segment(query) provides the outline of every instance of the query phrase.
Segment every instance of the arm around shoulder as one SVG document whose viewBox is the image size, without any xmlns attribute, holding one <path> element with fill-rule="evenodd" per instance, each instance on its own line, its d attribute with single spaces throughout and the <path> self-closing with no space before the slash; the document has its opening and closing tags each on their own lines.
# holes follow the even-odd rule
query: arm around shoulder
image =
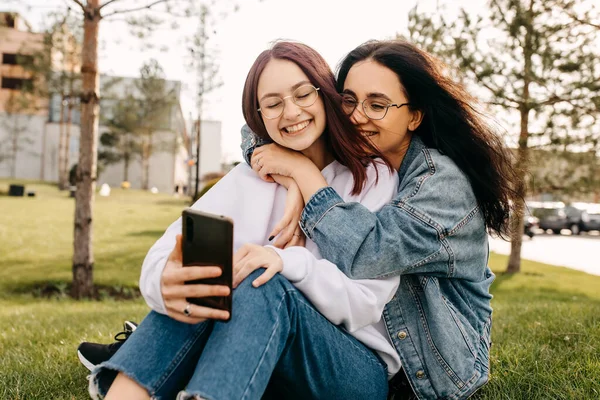
<svg viewBox="0 0 600 400">
<path fill-rule="evenodd" d="M 251 160 L 253 152 L 256 148 L 261 146 L 270 142 L 259 137 L 245 124 L 241 127 L 241 133 L 242 139 L 241 144 L 241 148 L 244 159 L 248 165 L 251 165 Z"/>
<path fill-rule="evenodd" d="M 301 222 L 307 236 L 317 243 L 323 256 L 334 263 L 348 276 L 355 279 L 370 279 L 410 273 L 426 274 L 447 277 L 451 275 L 451 264 L 452 250 L 445 239 L 464 218 L 478 209 L 469 186 L 459 190 L 453 183 L 468 184 L 463 175 L 454 171 L 447 174 L 443 167 L 437 169 L 424 159 L 407 172 L 394 199 L 375 213 L 360 204 L 345 202 L 332 188 L 326 188 L 318 192 L 306 205 Z"/>
</svg>

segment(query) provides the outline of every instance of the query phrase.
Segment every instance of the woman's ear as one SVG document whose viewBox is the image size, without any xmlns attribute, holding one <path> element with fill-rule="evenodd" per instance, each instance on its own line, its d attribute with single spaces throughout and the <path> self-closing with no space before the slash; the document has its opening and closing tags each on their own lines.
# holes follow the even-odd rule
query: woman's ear
<svg viewBox="0 0 600 400">
<path fill-rule="evenodd" d="M 414 131 L 418 128 L 422 121 L 424 116 L 424 112 L 421 110 L 413 110 L 415 111 L 411 111 L 411 117 L 408 126 L 408 130 L 410 131 Z"/>
</svg>

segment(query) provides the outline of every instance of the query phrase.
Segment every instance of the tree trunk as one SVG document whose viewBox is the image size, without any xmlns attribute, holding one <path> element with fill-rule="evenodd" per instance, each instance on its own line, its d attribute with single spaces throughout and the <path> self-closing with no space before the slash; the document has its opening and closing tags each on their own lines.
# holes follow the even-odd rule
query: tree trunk
<svg viewBox="0 0 600 400">
<path fill-rule="evenodd" d="M 65 153 L 63 159 L 63 172 L 64 176 L 63 181 L 63 190 L 67 190 L 69 188 L 70 152 L 71 129 L 72 127 L 72 111 L 73 107 L 72 103 L 72 99 L 69 99 L 69 102 L 67 110 L 67 115 L 65 137 Z"/>
<path fill-rule="evenodd" d="M 61 97 L 59 125 L 59 140 L 58 163 L 58 186 L 59 190 L 66 190 L 64 182 L 65 182 L 64 167 L 63 168 L 64 162 L 66 143 L 66 139 L 64 117 L 64 106 L 65 98 L 64 93 Z"/>
<path fill-rule="evenodd" d="M 529 12 L 529 21 L 525 25 L 527 31 L 525 36 L 524 55 L 523 93 L 520 106 L 520 126 L 519 145 L 517 157 L 516 169 L 518 176 L 518 182 L 515 183 L 517 191 L 517 199 L 515 199 L 514 210 L 510 223 L 511 229 L 511 251 L 506 272 L 509 273 L 518 273 L 521 269 L 521 255 L 522 241 L 524 230 L 524 213 L 526 190 L 525 178 L 528 167 L 528 140 L 529 134 L 528 125 L 530 108 L 529 101 L 530 97 L 529 88 L 531 82 L 532 68 L 532 57 L 533 51 L 532 38 L 533 22 L 531 17 L 533 14 L 533 2 L 531 2 Z"/>
<path fill-rule="evenodd" d="M 12 179 L 16 179 L 16 168 L 18 148 L 18 144 L 20 129 L 19 118 L 19 114 L 13 115 L 15 123 L 14 128 L 15 129 L 12 136 L 12 140 L 11 147 L 12 145 L 11 158 L 11 170 L 10 175 Z"/>
<path fill-rule="evenodd" d="M 74 241 L 74 250 L 72 270 L 73 276 L 72 294 L 74 298 L 91 297 L 93 293 L 93 267 L 94 263 L 92 243 L 93 234 L 92 215 L 96 182 L 99 98 L 98 53 L 98 39 L 100 16 L 99 9 L 99 0 L 87 0 L 84 18 L 84 37 L 82 47 L 82 63 L 81 126 L 79 156 L 76 178 L 77 186 L 75 201 Z"/>
<path fill-rule="evenodd" d="M 41 151 L 40 170 L 40 180 L 43 181 L 45 180 L 45 171 L 46 151 L 47 129 L 48 122 L 44 122 L 42 134 L 42 147 Z"/>
<path fill-rule="evenodd" d="M 149 190 L 149 168 L 150 164 L 149 161 L 152 151 L 152 133 L 149 133 L 144 140 L 143 148 L 142 153 L 142 190 Z"/>
<path fill-rule="evenodd" d="M 193 199 L 195 200 L 198 198 L 200 182 L 200 163 L 201 159 L 200 155 L 201 147 L 201 115 L 199 114 L 198 119 L 197 125 L 196 146 L 196 153 L 195 176 L 195 184 L 194 195 Z M 199 113 L 202 112 L 199 106 Z"/>
<path fill-rule="evenodd" d="M 522 241 L 524 230 L 524 221 L 525 199 L 526 193 L 525 174 L 528 164 L 528 150 L 527 146 L 523 147 L 520 145 L 517 156 L 516 169 L 518 171 L 519 179 L 517 183 L 517 190 L 518 196 L 515 200 L 513 211 L 510 222 L 511 251 L 506 273 L 516 273 L 520 272 L 521 262 L 521 257 Z"/>
<path fill-rule="evenodd" d="M 123 158 L 124 164 L 124 171 L 123 180 L 124 182 L 128 181 L 128 173 L 130 158 L 129 153 L 125 153 Z"/>
</svg>

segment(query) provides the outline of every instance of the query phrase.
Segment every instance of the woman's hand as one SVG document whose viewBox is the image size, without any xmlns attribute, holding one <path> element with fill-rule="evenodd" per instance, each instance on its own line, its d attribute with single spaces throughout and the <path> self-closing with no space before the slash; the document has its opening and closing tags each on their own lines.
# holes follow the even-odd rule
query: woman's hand
<svg viewBox="0 0 600 400">
<path fill-rule="evenodd" d="M 254 150 L 251 161 L 253 170 L 257 172 L 263 180 L 267 180 L 266 177 L 270 175 L 280 175 L 289 177 L 293 177 L 294 171 L 304 163 L 308 162 L 313 163 L 306 157 L 300 153 L 283 147 L 274 143 L 262 146 Z"/>
<path fill-rule="evenodd" d="M 228 296 L 231 290 L 226 286 L 198 284 L 185 285 L 186 281 L 211 278 L 221 276 L 221 269 L 215 266 L 187 267 L 182 267 L 181 235 L 177 235 L 175 248 L 171 253 L 161 277 L 161 291 L 168 315 L 175 320 L 186 323 L 195 324 L 211 319 L 227 320 L 230 312 L 196 305 L 189 303 L 186 298 L 194 298 L 220 296 Z"/>
<path fill-rule="evenodd" d="M 270 144 L 259 147 L 255 150 L 252 157 L 252 167 L 264 180 L 266 176 L 279 175 L 293 178 L 298 185 L 305 203 L 320 189 L 328 186 L 328 184 L 315 164 L 309 158 L 298 152 L 290 150 L 276 144 Z"/>
<path fill-rule="evenodd" d="M 280 235 L 272 245 L 282 249 L 293 246 L 304 246 L 306 238 L 299 226 L 302 211 L 304 207 L 304 201 L 298 185 L 290 178 L 291 182 L 287 188 L 288 190 L 285 207 L 284 215 L 274 228 L 270 234 L 269 240 L 272 240 L 274 236 Z"/>
<path fill-rule="evenodd" d="M 274 275 L 283 270 L 283 262 L 280 256 L 273 249 L 253 244 L 246 244 L 238 250 L 234 256 L 233 279 L 233 287 L 235 288 L 249 275 L 258 268 L 263 268 L 267 269 L 264 273 L 252 282 L 253 287 L 258 287 L 269 281 Z"/>
</svg>

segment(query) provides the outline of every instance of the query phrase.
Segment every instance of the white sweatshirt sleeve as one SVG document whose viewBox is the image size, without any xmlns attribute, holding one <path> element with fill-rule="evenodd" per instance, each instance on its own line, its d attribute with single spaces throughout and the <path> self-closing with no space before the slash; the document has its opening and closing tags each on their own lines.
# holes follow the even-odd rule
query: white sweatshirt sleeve
<svg viewBox="0 0 600 400">
<path fill-rule="evenodd" d="M 228 216 L 234 220 L 234 251 L 245 243 L 251 243 L 263 245 L 268 234 L 269 223 L 273 218 L 273 212 L 277 196 L 285 196 L 285 188 L 279 188 L 277 184 L 264 182 L 245 163 L 241 163 L 231 171 L 193 205 L 192 208 L 206 212 Z M 182 226 L 181 217 L 170 225 L 163 235 L 149 250 L 143 262 L 139 286 L 146 303 L 155 311 L 163 314 L 167 313 L 161 293 L 161 277 L 169 255 L 174 248 L 177 234 L 181 234 Z"/>
<path fill-rule="evenodd" d="M 282 250 L 269 246 L 279 254 L 283 261 L 282 275 L 292 282 L 311 302 L 320 312 L 334 324 L 344 326 L 347 331 L 352 332 L 379 321 L 385 306 L 391 299 L 395 293 L 400 283 L 400 277 L 396 276 L 383 279 L 351 280 L 332 263 L 324 259 L 317 259 L 310 251 L 303 247 L 293 247 Z M 375 168 L 368 170 L 368 180 L 362 192 L 355 199 L 372 211 L 376 211 L 392 199 L 397 190 L 398 178 L 396 173 L 390 174 L 386 168 L 379 167 L 379 182 L 375 182 Z M 346 190 L 350 190 L 351 186 L 347 186 Z"/>
</svg>

